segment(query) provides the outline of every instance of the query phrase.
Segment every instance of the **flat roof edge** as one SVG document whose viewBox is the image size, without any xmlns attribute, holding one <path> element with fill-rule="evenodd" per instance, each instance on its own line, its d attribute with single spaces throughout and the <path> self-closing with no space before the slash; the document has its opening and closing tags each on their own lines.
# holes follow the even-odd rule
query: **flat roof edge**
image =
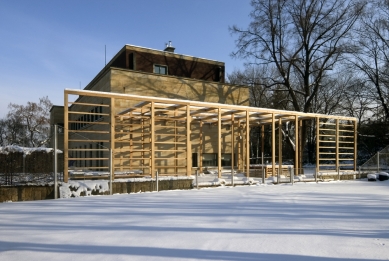
<svg viewBox="0 0 389 261">
<path fill-rule="evenodd" d="M 124 45 L 127 46 L 132 47 L 139 48 L 147 50 L 155 51 L 161 53 L 165 53 L 173 55 L 182 56 L 190 58 L 195 58 L 203 60 L 212 62 L 221 63 L 224 65 L 225 65 L 225 63 L 221 61 L 209 59 L 207 58 L 198 57 L 184 54 L 177 53 L 160 50 L 146 47 L 134 45 L 128 44 Z"/>
</svg>

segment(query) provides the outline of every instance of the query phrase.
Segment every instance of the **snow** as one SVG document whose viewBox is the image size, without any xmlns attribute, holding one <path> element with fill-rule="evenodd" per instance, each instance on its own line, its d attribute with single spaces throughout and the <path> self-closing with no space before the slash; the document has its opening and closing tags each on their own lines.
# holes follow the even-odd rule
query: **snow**
<svg viewBox="0 0 389 261">
<path fill-rule="evenodd" d="M 17 145 L 7 145 L 9 146 L 0 147 L 0 154 L 8 154 L 11 152 L 20 152 L 24 154 L 24 155 L 28 155 L 32 153 L 33 152 L 44 152 L 49 153 L 53 152 L 54 149 L 52 148 L 40 147 L 35 148 L 27 147 L 21 147 Z M 57 153 L 62 153 L 62 151 L 57 149 Z"/>
<path fill-rule="evenodd" d="M 388 205 L 389 181 L 369 182 L 365 179 L 356 181 L 339 181 L 333 182 L 284 184 L 280 185 L 258 184 L 249 186 L 206 188 L 199 189 L 85 197 L 52 200 L 6 203 L 0 204 L 0 260 L 26 260 L 30 261 L 51 260 L 199 260 L 288 260 L 297 261 L 320 260 L 389 260 L 389 209 Z"/>
</svg>

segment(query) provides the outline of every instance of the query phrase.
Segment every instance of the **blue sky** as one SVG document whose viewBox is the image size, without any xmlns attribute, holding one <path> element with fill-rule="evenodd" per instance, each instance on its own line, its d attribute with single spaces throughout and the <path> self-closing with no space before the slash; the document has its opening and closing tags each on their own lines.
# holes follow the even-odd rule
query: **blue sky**
<svg viewBox="0 0 389 261">
<path fill-rule="evenodd" d="M 54 104 L 63 105 L 63 90 L 66 88 L 83 89 L 102 68 L 105 62 L 105 45 L 107 62 L 126 44 L 142 46 L 162 50 L 168 40 L 172 41 L 177 53 L 226 62 L 227 73 L 242 67 L 244 61 L 231 58 L 230 53 L 235 50 L 235 36 L 231 36 L 228 27 L 235 24 L 245 28 L 250 21 L 249 16 L 251 8 L 249 0 L 136 0 L 93 0 L 68 0 L 64 1 L 54 0 L 0 0 L 0 118 L 4 117 L 9 103 L 24 104 L 28 101 L 38 102 L 40 97 L 47 96 Z"/>
</svg>

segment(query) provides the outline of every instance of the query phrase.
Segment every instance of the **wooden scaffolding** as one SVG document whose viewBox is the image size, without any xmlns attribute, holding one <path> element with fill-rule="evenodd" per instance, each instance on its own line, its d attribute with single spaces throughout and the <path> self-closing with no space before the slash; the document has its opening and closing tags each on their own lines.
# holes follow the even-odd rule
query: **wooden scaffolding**
<svg viewBox="0 0 389 261">
<path fill-rule="evenodd" d="M 301 123 L 305 120 L 316 121 L 316 165 L 317 171 L 324 169 L 336 170 L 342 166 L 356 171 L 356 118 L 276 110 L 253 107 L 173 99 L 81 90 L 65 89 L 64 100 L 64 181 L 68 182 L 69 170 L 80 168 L 95 171 L 111 171 L 113 178 L 147 175 L 154 178 L 156 171 L 162 175 L 192 175 L 195 169 L 203 171 L 203 154 L 212 151 L 217 157 L 215 164 L 220 178 L 222 170 L 222 153 L 229 155 L 230 169 L 237 169 L 250 175 L 250 128 L 259 126 L 262 130 L 267 125 L 271 126 L 271 172 L 276 174 L 276 169 L 282 169 L 282 123 L 291 122 L 295 125 L 294 132 L 295 141 L 294 168 L 300 169 L 299 163 L 303 153 L 301 147 Z M 69 97 L 73 97 L 75 101 L 71 102 Z"/>
</svg>

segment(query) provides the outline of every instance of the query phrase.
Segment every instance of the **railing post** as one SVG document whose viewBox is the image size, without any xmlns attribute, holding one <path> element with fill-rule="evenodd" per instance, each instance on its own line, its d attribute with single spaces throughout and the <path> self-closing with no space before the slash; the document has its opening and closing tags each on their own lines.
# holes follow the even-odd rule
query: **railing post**
<svg viewBox="0 0 389 261">
<path fill-rule="evenodd" d="M 380 170 L 380 162 L 379 164 L 380 160 L 380 152 L 377 152 L 377 172 L 381 171 Z"/>
<path fill-rule="evenodd" d="M 315 171 L 315 182 L 317 183 L 318 182 L 317 178 L 318 174 L 318 169 L 316 166 Z"/>
<path fill-rule="evenodd" d="M 198 176 L 198 172 L 200 171 L 196 170 L 195 172 L 196 176 L 196 188 L 199 189 Z"/>
<path fill-rule="evenodd" d="M 277 178 L 277 184 L 278 184 L 282 183 L 280 181 L 280 165 L 278 165 L 278 169 Z"/>
<path fill-rule="evenodd" d="M 113 195 L 113 183 L 112 185 L 113 181 L 113 160 L 112 149 L 109 149 L 109 163 L 110 179 L 110 188 L 109 186 L 110 191 L 110 195 Z"/>
<path fill-rule="evenodd" d="M 361 178 L 361 166 L 359 166 L 358 174 L 359 178 L 360 180 Z"/>
<path fill-rule="evenodd" d="M 338 167 L 338 179 L 340 182 L 340 167 Z"/>
<path fill-rule="evenodd" d="M 266 169 L 266 167 L 265 169 L 262 165 L 262 184 L 266 184 L 265 183 Z"/>
<path fill-rule="evenodd" d="M 234 186 L 234 168 L 232 168 L 231 171 L 231 182 L 233 188 Z"/>
<path fill-rule="evenodd" d="M 54 125 L 54 199 L 57 199 L 58 197 L 58 192 L 57 194 L 58 186 L 58 177 L 57 170 L 58 166 L 57 155 L 57 134 L 58 126 L 56 125 Z"/>
<path fill-rule="evenodd" d="M 157 170 L 156 173 L 156 191 L 159 192 L 159 174 Z"/>
</svg>

